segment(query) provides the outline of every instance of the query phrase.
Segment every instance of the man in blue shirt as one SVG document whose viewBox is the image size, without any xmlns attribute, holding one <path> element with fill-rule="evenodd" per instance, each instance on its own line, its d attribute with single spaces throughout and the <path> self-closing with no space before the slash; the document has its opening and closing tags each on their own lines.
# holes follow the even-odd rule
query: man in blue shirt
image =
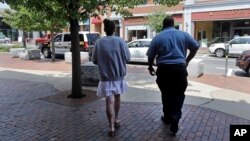
<svg viewBox="0 0 250 141">
<path fill-rule="evenodd" d="M 162 31 L 154 37 L 147 52 L 149 68 L 148 67 L 149 72 L 152 76 L 157 75 L 156 81 L 161 92 L 162 96 L 163 111 L 164 115 L 161 118 L 165 124 L 171 124 L 170 129 L 171 132 L 176 133 L 178 132 L 178 124 L 182 114 L 181 110 L 182 108 L 185 97 L 185 94 L 184 94 L 188 84 L 187 79 L 188 74 L 186 68 L 191 60 L 195 55 L 199 47 L 199 45 L 189 34 L 174 28 L 174 20 L 172 16 L 168 16 L 163 21 L 163 31 Z M 153 63 L 155 58 L 156 59 L 157 70 L 156 73 L 153 67 Z M 186 58 L 186 55 L 188 49 L 190 52 Z"/>
</svg>

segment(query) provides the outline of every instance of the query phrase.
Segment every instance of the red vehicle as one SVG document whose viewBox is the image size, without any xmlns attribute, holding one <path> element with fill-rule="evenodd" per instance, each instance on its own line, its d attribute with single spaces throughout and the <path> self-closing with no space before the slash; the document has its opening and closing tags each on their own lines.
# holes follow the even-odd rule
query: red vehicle
<svg viewBox="0 0 250 141">
<path fill-rule="evenodd" d="M 237 66 L 241 69 L 245 71 L 245 72 L 249 74 L 247 75 L 250 75 L 250 50 L 246 50 L 248 51 L 243 51 L 243 53 L 238 57 L 240 58 L 237 58 L 236 62 L 236 66 Z"/>
<path fill-rule="evenodd" d="M 51 39 L 50 34 L 45 34 L 43 37 L 39 38 L 36 39 L 35 42 L 36 45 L 42 44 L 46 43 L 44 44 L 48 44 L 49 43 Z"/>
</svg>

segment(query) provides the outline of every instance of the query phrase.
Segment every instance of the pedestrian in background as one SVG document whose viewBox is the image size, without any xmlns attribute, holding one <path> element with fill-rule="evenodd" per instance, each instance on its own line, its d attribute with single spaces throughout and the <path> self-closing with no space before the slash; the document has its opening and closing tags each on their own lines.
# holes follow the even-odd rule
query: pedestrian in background
<svg viewBox="0 0 250 141">
<path fill-rule="evenodd" d="M 106 112 L 109 124 L 109 131 L 108 129 L 109 136 L 113 136 L 115 129 L 120 127 L 119 114 L 121 100 L 119 96 L 127 91 L 127 84 L 124 78 L 126 74 L 126 65 L 130 60 L 130 53 L 127 46 L 126 42 L 121 38 L 113 35 L 115 31 L 115 23 L 107 19 L 106 19 L 103 21 L 104 25 L 104 30 L 107 36 L 99 38 L 95 45 L 93 53 L 93 63 L 98 65 L 99 72 L 100 76 L 100 80 L 98 86 L 97 95 L 106 97 Z M 114 103 L 112 102 L 114 97 Z M 114 112 L 114 118 L 113 115 L 113 110 Z"/>
<path fill-rule="evenodd" d="M 167 16 L 169 17 L 164 18 L 163 23 L 163 31 L 162 31 L 154 37 L 147 52 L 148 60 L 149 68 L 148 66 L 149 73 L 153 76 L 156 74 L 157 77 L 156 82 L 161 92 L 163 108 L 164 115 L 161 116 L 162 121 L 167 124 L 170 124 L 170 132 L 177 133 L 179 128 L 178 124 L 182 114 L 181 110 L 182 108 L 185 97 L 185 94 L 184 94 L 188 84 L 187 79 L 188 74 L 186 68 L 191 60 L 195 55 L 199 47 L 199 45 L 189 34 L 174 28 L 174 20 L 172 16 Z M 157 71 L 155 71 L 153 67 L 153 63 L 155 58 L 156 58 Z M 186 55 L 188 49 L 190 52 L 186 58 Z"/>
</svg>

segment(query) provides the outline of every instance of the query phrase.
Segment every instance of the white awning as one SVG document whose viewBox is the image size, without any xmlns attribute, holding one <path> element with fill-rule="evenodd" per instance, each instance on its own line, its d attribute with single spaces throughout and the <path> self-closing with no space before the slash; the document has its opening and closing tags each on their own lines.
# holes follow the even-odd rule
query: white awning
<svg viewBox="0 0 250 141">
<path fill-rule="evenodd" d="M 127 26 L 127 28 L 126 26 L 127 30 L 147 30 L 147 26 Z"/>
</svg>

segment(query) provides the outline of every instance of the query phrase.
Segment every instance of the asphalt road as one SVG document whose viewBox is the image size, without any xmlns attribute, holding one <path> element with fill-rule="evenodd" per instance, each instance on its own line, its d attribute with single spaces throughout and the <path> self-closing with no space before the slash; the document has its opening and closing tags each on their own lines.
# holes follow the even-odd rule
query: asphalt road
<svg viewBox="0 0 250 141">
<path fill-rule="evenodd" d="M 233 76 L 246 77 L 250 77 L 244 71 L 235 66 L 236 61 L 236 57 L 230 57 L 228 58 L 228 62 L 227 71 L 225 71 L 226 65 L 226 59 L 224 58 L 220 58 L 207 54 L 199 54 L 197 55 L 196 55 L 195 59 L 201 59 L 204 64 L 204 73 L 209 74 L 223 75 L 227 74 L 227 76 Z M 140 65 L 138 66 L 148 65 L 145 63 L 136 63 L 134 62 L 129 64 L 134 65 Z"/>
<path fill-rule="evenodd" d="M 227 71 L 225 71 L 226 65 L 226 58 L 219 58 L 208 54 L 204 54 L 204 55 L 196 57 L 194 58 L 202 59 L 204 64 L 204 73 L 210 74 L 223 75 L 227 74 L 227 76 L 231 76 L 233 75 L 235 76 L 248 77 L 246 73 L 242 70 L 240 69 L 235 65 L 236 61 L 236 57 L 229 57 L 228 60 Z"/>
</svg>

